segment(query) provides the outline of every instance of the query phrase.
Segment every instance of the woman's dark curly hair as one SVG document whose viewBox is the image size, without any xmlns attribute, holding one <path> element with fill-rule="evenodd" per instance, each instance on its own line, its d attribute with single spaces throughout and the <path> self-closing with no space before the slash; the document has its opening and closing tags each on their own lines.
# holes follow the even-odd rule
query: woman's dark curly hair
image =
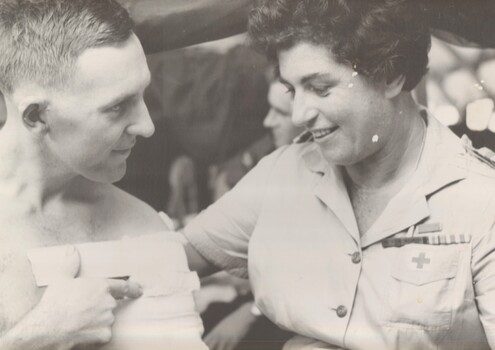
<svg viewBox="0 0 495 350">
<path fill-rule="evenodd" d="M 337 62 L 355 67 L 358 72 L 376 81 L 390 81 L 402 75 L 405 77 L 404 91 L 410 91 L 415 87 L 427 71 L 428 53 L 430 46 L 430 35 L 422 0 L 258 0 L 249 15 L 249 32 L 251 41 L 255 48 L 264 53 L 272 60 L 276 61 L 279 51 L 287 49 L 302 41 L 327 47 Z"/>
</svg>

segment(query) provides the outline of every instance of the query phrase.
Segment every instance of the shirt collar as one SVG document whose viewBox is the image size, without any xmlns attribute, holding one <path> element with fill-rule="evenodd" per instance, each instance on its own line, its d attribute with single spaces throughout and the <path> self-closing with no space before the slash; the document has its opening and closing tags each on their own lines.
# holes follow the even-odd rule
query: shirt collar
<svg viewBox="0 0 495 350">
<path fill-rule="evenodd" d="M 466 165 L 467 159 L 466 154 L 466 150 L 461 141 L 452 131 L 442 124 L 425 109 L 427 125 L 427 130 L 424 147 L 416 172 L 413 175 L 410 186 L 420 188 L 424 195 L 427 196 L 452 183 L 464 179 L 467 175 L 468 171 Z"/>
</svg>

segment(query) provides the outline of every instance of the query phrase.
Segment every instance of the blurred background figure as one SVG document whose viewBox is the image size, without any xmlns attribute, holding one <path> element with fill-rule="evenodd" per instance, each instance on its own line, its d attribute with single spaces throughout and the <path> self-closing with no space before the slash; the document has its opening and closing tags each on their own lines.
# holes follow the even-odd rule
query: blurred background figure
<svg viewBox="0 0 495 350">
<path fill-rule="evenodd" d="M 268 98 L 270 109 L 263 122 L 264 127 L 270 130 L 271 135 L 275 146 L 277 148 L 291 143 L 295 137 L 303 131 L 303 129 L 294 125 L 291 119 L 292 113 L 292 98 L 286 87 L 281 82 L 274 80 L 271 84 L 269 89 Z"/>
<path fill-rule="evenodd" d="M 270 82 L 267 98 L 270 108 L 263 121 L 263 126 L 269 131 L 268 135 L 258 141 L 223 164 L 213 166 L 210 170 L 210 183 L 213 199 L 215 200 L 233 187 L 261 158 L 277 148 L 291 143 L 295 137 L 303 131 L 303 129 L 294 125 L 291 120 L 292 110 L 292 99 L 285 86 L 274 78 L 272 74 L 267 74 Z"/>
<path fill-rule="evenodd" d="M 199 195 L 198 183 L 196 175 L 197 173 L 194 162 L 189 156 L 181 155 L 174 160 L 171 165 L 168 180 L 169 178 L 169 185 L 172 190 L 168 201 L 166 213 L 174 221 L 173 226 L 178 228 L 183 226 L 194 216 L 199 212 Z"/>
</svg>

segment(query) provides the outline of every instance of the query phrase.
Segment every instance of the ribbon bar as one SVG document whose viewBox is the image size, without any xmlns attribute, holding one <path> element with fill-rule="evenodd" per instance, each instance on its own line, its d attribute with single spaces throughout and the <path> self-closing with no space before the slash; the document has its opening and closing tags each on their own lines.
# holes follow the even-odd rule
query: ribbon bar
<svg viewBox="0 0 495 350">
<path fill-rule="evenodd" d="M 392 238 L 386 239 L 382 241 L 382 245 L 384 248 L 395 247 L 401 247 L 408 244 L 417 244 L 440 245 L 461 244 L 465 243 L 469 243 L 471 240 L 471 236 L 463 234 L 452 234 L 450 235 L 426 235 L 411 237 Z"/>
</svg>

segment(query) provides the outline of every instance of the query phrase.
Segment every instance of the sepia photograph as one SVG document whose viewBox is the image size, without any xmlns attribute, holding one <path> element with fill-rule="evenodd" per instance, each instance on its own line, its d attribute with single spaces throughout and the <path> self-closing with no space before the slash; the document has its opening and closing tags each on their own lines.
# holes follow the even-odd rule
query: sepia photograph
<svg viewBox="0 0 495 350">
<path fill-rule="evenodd" d="M 480 350 L 495 349 L 495 0 L 0 0 L 0 350 Z"/>
</svg>

